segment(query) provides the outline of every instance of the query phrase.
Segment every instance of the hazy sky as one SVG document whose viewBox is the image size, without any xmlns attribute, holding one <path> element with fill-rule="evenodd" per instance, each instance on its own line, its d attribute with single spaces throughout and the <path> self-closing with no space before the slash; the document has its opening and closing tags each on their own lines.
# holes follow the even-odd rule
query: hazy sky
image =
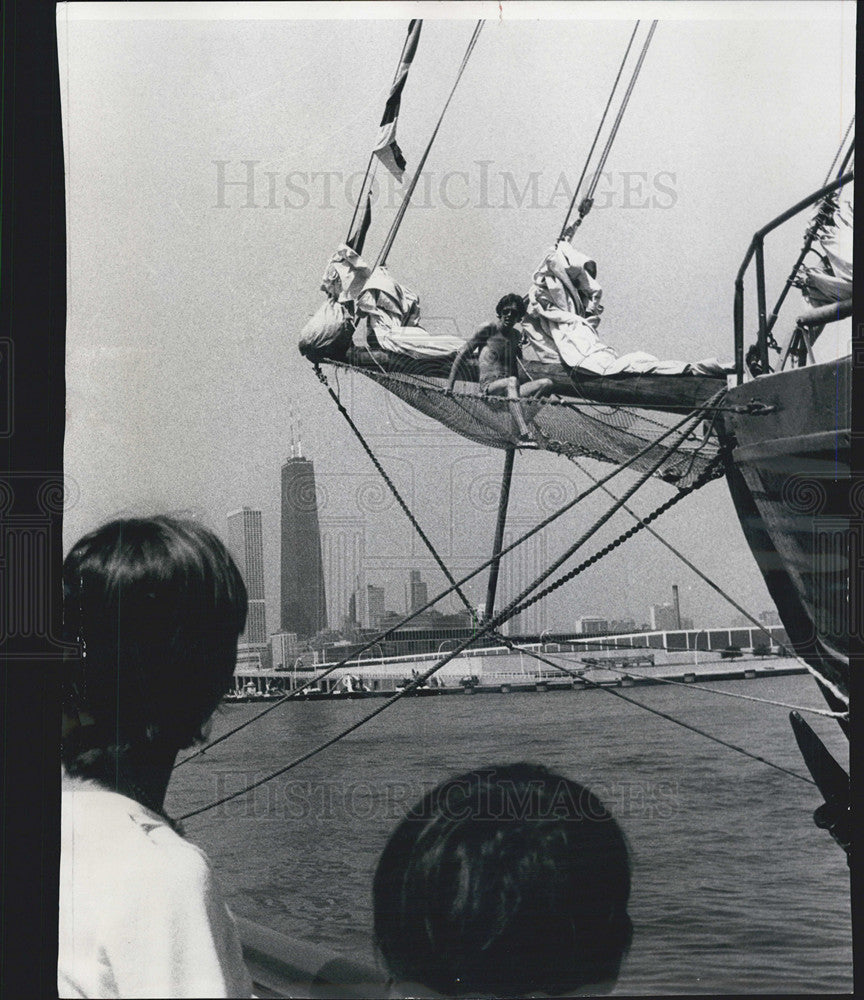
<svg viewBox="0 0 864 1000">
<path fill-rule="evenodd" d="M 318 479 L 322 526 L 363 530 L 369 582 L 386 584 L 388 606 L 401 610 L 407 569 L 421 567 L 432 588 L 442 580 L 397 509 L 381 494 L 377 476 L 296 346 L 298 330 L 323 299 L 318 285 L 329 254 L 345 238 L 353 206 L 351 177 L 364 171 L 410 16 L 427 17 L 403 99 L 398 134 L 411 173 L 447 95 L 477 16 L 489 17 L 427 164 L 428 187 L 419 187 L 388 261 L 394 276 L 419 293 L 426 326 L 466 336 L 490 317 L 501 293 L 526 290 L 530 275 L 561 227 L 570 186 L 576 181 L 635 19 L 661 19 L 579 245 L 598 259 L 606 309 L 600 333 L 616 348 L 687 359 L 732 355 L 732 280 L 754 230 L 821 184 L 854 110 L 854 3 L 505 4 L 476 4 L 376 4 L 372 21 L 363 5 L 61 4 L 58 19 L 67 179 L 68 279 L 66 470 L 79 492 L 63 523 L 66 544 L 117 513 L 191 510 L 224 536 L 228 512 L 244 504 L 263 510 L 269 629 L 278 627 L 279 471 L 290 448 L 292 411 Z M 449 564 L 464 571 L 488 555 L 494 527 L 494 492 L 504 453 L 480 448 L 410 410 L 362 377 L 342 377 L 339 384 L 354 416 Z M 565 629 L 584 614 L 647 620 L 649 604 L 669 599 L 672 582 L 680 585 L 683 612 L 703 624 L 727 622 L 736 613 L 645 533 L 550 599 L 540 624 Z M 721 480 L 693 496 L 656 524 L 659 530 L 754 613 L 771 606 Z M 566 460 L 545 454 L 517 455 L 512 501 L 513 527 L 521 532 L 588 481 Z M 805 219 L 773 236 L 768 246 L 769 297 L 776 294 L 801 244 Z M 592 503 L 547 532 L 541 544 L 551 561 L 601 507 Z M 396 208 L 382 170 L 383 185 L 366 248 L 374 258 Z M 653 482 L 635 506 L 644 512 L 670 495 L 668 485 Z M 849 331 L 827 330 L 822 352 L 833 353 Z M 622 513 L 598 539 L 600 545 L 631 523 Z M 471 592 L 481 599 L 485 574 Z"/>
</svg>

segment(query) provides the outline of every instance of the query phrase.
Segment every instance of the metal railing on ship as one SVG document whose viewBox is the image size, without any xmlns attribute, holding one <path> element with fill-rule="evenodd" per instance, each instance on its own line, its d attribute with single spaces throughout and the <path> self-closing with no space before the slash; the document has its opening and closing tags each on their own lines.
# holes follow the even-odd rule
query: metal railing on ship
<svg viewBox="0 0 864 1000">
<path fill-rule="evenodd" d="M 786 294 L 791 286 L 791 279 L 786 285 L 769 317 L 767 313 L 764 256 L 764 240 L 767 235 L 802 211 L 835 192 L 854 179 L 854 171 L 848 171 L 832 183 L 823 187 L 784 212 L 755 233 L 735 279 L 734 314 L 734 336 L 736 380 L 739 386 L 744 380 L 744 276 L 755 256 L 759 325 L 756 355 L 763 374 L 771 371 L 768 355 L 771 331 Z M 852 298 L 812 310 L 798 317 L 795 330 L 782 354 L 781 369 L 791 354 L 800 349 L 805 352 L 806 359 L 812 362 L 812 340 L 805 335 L 808 329 L 845 318 L 852 313 Z M 799 266 L 804 255 L 802 251 Z"/>
</svg>

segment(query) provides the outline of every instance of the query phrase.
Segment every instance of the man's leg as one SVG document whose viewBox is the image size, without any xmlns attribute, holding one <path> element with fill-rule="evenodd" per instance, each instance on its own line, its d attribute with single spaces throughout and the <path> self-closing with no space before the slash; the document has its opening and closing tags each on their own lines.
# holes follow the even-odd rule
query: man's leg
<svg viewBox="0 0 864 1000">
<path fill-rule="evenodd" d="M 523 383 L 518 390 L 521 397 L 539 397 L 551 394 L 554 383 L 550 378 L 542 378 Z"/>
<path fill-rule="evenodd" d="M 489 382 L 485 387 L 486 395 L 506 396 L 510 402 L 510 409 L 515 422 L 519 438 L 533 439 L 524 416 L 520 402 L 520 392 L 517 378 L 513 375 Z"/>
</svg>

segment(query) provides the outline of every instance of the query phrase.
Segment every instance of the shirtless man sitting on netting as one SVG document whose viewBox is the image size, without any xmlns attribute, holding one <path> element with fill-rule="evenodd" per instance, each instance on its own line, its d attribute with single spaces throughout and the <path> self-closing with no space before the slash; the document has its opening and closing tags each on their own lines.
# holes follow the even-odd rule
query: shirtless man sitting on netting
<svg viewBox="0 0 864 1000">
<path fill-rule="evenodd" d="M 499 300 L 496 309 L 498 320 L 484 325 L 458 351 L 451 368 L 447 388 L 451 393 L 463 358 L 478 350 L 479 384 L 485 395 L 506 397 L 516 403 L 511 408 L 521 437 L 527 438 L 531 436 L 518 399 L 543 396 L 552 392 L 553 384 L 550 378 L 532 379 L 520 368 L 522 333 L 520 326 L 526 308 L 522 296 L 510 292 Z"/>
</svg>

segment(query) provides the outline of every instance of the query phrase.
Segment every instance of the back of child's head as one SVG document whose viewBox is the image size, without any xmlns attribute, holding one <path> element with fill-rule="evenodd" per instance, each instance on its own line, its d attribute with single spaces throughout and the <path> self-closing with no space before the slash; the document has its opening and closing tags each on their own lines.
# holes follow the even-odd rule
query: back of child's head
<svg viewBox="0 0 864 1000">
<path fill-rule="evenodd" d="M 627 910 L 630 887 L 628 848 L 619 826 L 600 800 L 588 789 L 541 766 L 523 763 L 479 769 L 443 782 L 414 806 L 393 832 L 379 860 L 373 890 L 376 943 L 391 973 L 400 981 L 419 983 L 441 994 L 510 997 L 541 993 L 554 996 L 586 986 L 614 982 L 633 933 Z"/>
<path fill-rule="evenodd" d="M 68 771 L 86 776 L 110 750 L 113 754 L 159 742 L 179 749 L 194 742 L 230 685 L 236 660 L 237 640 L 244 627 L 247 607 L 246 589 L 238 569 L 218 537 L 197 522 L 164 517 L 116 520 L 80 539 L 63 562 L 64 638 L 79 645 L 80 655 L 67 663 L 63 685 L 64 712 L 81 721 L 64 740 L 62 756 Z"/>
</svg>

